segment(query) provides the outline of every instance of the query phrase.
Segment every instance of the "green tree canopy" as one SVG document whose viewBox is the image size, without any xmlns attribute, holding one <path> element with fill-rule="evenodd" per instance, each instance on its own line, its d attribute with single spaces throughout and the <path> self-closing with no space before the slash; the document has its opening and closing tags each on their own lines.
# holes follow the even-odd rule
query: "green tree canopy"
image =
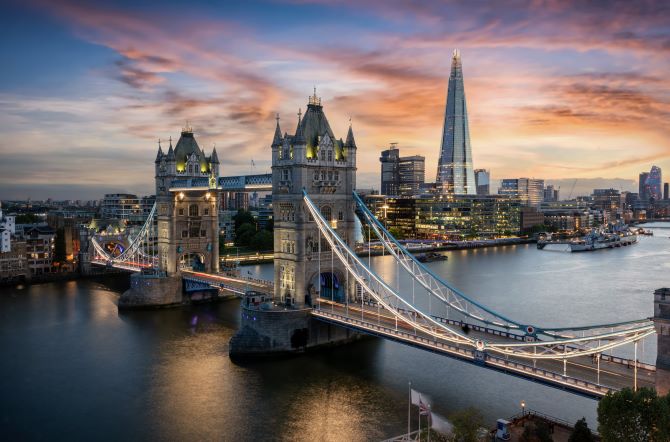
<svg viewBox="0 0 670 442">
<path fill-rule="evenodd" d="M 455 440 L 465 442 L 478 442 L 478 435 L 477 435 L 479 428 L 483 426 L 483 418 L 481 413 L 477 408 L 470 407 L 459 411 L 453 414 L 450 419 L 454 427 L 454 436 Z"/>
<path fill-rule="evenodd" d="M 667 397 L 658 397 L 656 391 L 650 388 L 642 388 L 636 391 L 626 388 L 618 392 L 608 394 L 598 403 L 598 419 L 599 425 L 598 429 L 603 441 L 626 441 L 631 442 L 664 441 L 670 440 L 670 409 Z"/>
<path fill-rule="evenodd" d="M 249 223 L 244 223 L 236 230 L 235 241 L 235 246 L 249 246 L 252 238 L 256 233 L 256 228 L 255 224 Z"/>
<path fill-rule="evenodd" d="M 261 251 L 268 251 L 273 249 L 273 234 L 266 230 L 261 230 L 254 235 L 250 240 L 250 245 L 254 250 Z"/>
<path fill-rule="evenodd" d="M 571 434 L 567 442 L 591 442 L 596 441 L 590 429 L 589 428 L 585 418 L 581 418 L 581 419 L 577 421 Z"/>
<path fill-rule="evenodd" d="M 247 223 L 251 224 L 255 226 L 256 221 L 251 212 L 247 211 L 243 209 L 239 209 L 236 215 L 232 217 L 235 223 L 235 230 L 237 231 L 242 225 Z"/>
</svg>

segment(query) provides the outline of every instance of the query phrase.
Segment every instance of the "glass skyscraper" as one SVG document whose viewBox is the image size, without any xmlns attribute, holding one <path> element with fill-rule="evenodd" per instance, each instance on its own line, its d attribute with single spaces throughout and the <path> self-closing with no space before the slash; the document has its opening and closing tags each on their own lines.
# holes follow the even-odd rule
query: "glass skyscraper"
<svg viewBox="0 0 670 442">
<path fill-rule="evenodd" d="M 663 198 L 662 189 L 662 173 L 660 168 L 653 165 L 646 179 L 645 187 L 646 199 L 655 199 L 653 200 L 658 201 Z"/>
<path fill-rule="evenodd" d="M 475 195 L 477 192 L 473 167 L 466 103 L 460 54 L 456 49 L 453 54 L 449 80 L 440 156 L 439 158 L 436 182 L 442 193 L 460 195 Z"/>
</svg>

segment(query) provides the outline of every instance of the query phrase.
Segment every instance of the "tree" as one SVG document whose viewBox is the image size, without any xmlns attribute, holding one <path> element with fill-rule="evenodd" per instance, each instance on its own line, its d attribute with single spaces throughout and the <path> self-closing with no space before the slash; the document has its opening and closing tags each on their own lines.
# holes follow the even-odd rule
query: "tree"
<svg viewBox="0 0 670 442">
<path fill-rule="evenodd" d="M 598 403 L 598 429 L 603 441 L 626 441 L 633 442 L 656 441 L 667 441 L 670 437 L 669 399 L 665 397 L 658 397 L 654 389 L 642 388 L 636 391 L 626 388 L 618 392 L 608 394 Z"/>
<path fill-rule="evenodd" d="M 237 231 L 242 225 L 247 223 L 251 224 L 255 226 L 256 221 L 251 212 L 247 211 L 243 209 L 239 209 L 236 215 L 232 217 L 235 223 L 235 231 Z"/>
<path fill-rule="evenodd" d="M 266 230 L 261 230 L 254 235 L 250 240 L 250 245 L 254 250 L 261 251 L 267 251 L 273 249 L 273 234 Z"/>
<path fill-rule="evenodd" d="M 32 213 L 23 213 L 25 214 L 20 214 L 16 215 L 15 219 L 15 223 L 18 224 L 31 224 L 36 223 L 39 221 L 39 217 L 36 215 Z"/>
<path fill-rule="evenodd" d="M 584 417 L 576 422 L 573 430 L 567 442 L 591 442 L 596 441 L 591 431 L 588 427 L 588 425 Z"/>
<path fill-rule="evenodd" d="M 450 419 L 454 427 L 454 436 L 455 440 L 465 442 L 477 442 L 478 438 L 477 435 L 479 428 L 483 426 L 483 418 L 481 413 L 478 409 L 471 407 L 460 411 L 453 414 Z"/>
<path fill-rule="evenodd" d="M 248 223 L 244 223 L 236 230 L 235 241 L 235 246 L 249 246 L 252 238 L 256 233 L 256 228 L 255 224 Z"/>
</svg>

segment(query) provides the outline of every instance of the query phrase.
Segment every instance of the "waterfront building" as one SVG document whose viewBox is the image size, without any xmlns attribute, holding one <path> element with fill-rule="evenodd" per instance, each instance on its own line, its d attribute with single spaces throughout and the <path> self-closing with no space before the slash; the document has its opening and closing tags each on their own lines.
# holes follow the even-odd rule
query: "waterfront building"
<svg viewBox="0 0 670 442">
<path fill-rule="evenodd" d="M 497 194 L 519 199 L 522 205 L 526 206 L 537 207 L 539 208 L 544 199 L 544 180 L 527 178 L 519 178 L 515 179 L 503 179 Z"/>
<path fill-rule="evenodd" d="M 2 205 L 0 201 L 0 253 L 6 253 L 11 251 L 11 245 L 12 237 L 15 233 L 15 216 L 3 215 Z"/>
<path fill-rule="evenodd" d="M 51 273 L 54 255 L 56 231 L 52 228 L 46 225 L 33 225 L 31 226 L 26 226 L 23 231 L 23 236 L 26 242 L 26 251 L 28 266 L 31 276 L 37 276 L 48 273 Z"/>
<path fill-rule="evenodd" d="M 392 229 L 394 235 L 399 239 L 409 239 L 416 238 L 416 198 L 406 197 L 390 197 L 382 195 L 367 195 L 364 200 L 369 209 L 373 212 L 376 218 L 382 222 L 387 229 Z"/>
<path fill-rule="evenodd" d="M 670 199 L 669 190 L 670 190 L 669 187 L 670 185 L 667 181 L 665 184 L 664 182 L 663 199 L 666 200 Z"/>
<path fill-rule="evenodd" d="M 521 232 L 526 232 L 538 226 L 544 225 L 544 214 L 535 207 L 520 207 L 520 228 Z"/>
<path fill-rule="evenodd" d="M 6 283 L 22 281 L 30 279 L 30 273 L 28 268 L 28 264 L 26 252 L 26 241 L 16 238 L 12 238 L 11 249 L 7 251 L 0 252 L 0 283 Z"/>
<path fill-rule="evenodd" d="M 364 200 L 366 204 L 385 227 L 404 239 L 431 239 L 458 240 L 480 238 L 494 238 L 520 234 L 520 200 L 496 195 L 480 196 L 476 195 L 422 196 L 417 198 L 405 197 L 388 197 L 381 195 L 367 195 Z"/>
<path fill-rule="evenodd" d="M 273 228 L 273 211 L 272 194 L 269 194 L 264 197 L 258 199 L 258 223 L 259 229 L 263 229 L 270 230 Z"/>
<path fill-rule="evenodd" d="M 488 239 L 519 235 L 520 231 L 520 203 L 518 199 L 495 195 L 482 196 L 474 195 L 461 195 L 426 199 L 422 198 L 416 200 L 416 226 L 417 238 L 456 240 L 484 238 Z"/>
<path fill-rule="evenodd" d="M 476 169 L 474 172 L 475 176 L 476 190 L 477 195 L 490 195 L 490 171 L 485 169 Z"/>
<path fill-rule="evenodd" d="M 101 204 L 101 216 L 105 219 L 115 219 L 124 220 L 133 223 L 143 222 L 148 214 L 148 210 L 144 213 L 149 200 L 141 199 L 136 195 L 124 193 L 119 193 L 115 194 L 105 194 Z M 153 200 L 150 204 L 153 205 Z M 150 211 L 151 206 L 148 207 Z"/>
<path fill-rule="evenodd" d="M 448 83 L 448 88 L 441 146 L 436 179 L 437 186 L 441 194 L 468 195 L 473 195 L 477 194 L 470 141 L 467 111 L 460 52 L 455 50 L 452 57 L 451 71 Z"/>
<path fill-rule="evenodd" d="M 420 193 L 420 189 L 425 180 L 425 157 L 418 155 L 401 157 L 396 143 L 391 143 L 390 148 L 381 152 L 380 160 L 381 166 L 381 193 L 385 195 L 391 195 L 395 196 L 402 195 L 416 195 Z"/>
<path fill-rule="evenodd" d="M 621 206 L 621 195 L 619 191 L 615 189 L 609 188 L 611 189 L 594 189 L 592 194 L 593 202 L 593 206 L 600 209 L 610 211 L 616 212 Z"/>
</svg>

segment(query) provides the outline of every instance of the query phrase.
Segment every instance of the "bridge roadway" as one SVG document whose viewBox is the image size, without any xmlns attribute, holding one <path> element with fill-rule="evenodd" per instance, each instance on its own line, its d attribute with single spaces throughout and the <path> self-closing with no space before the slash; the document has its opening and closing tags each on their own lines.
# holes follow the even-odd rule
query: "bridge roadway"
<svg viewBox="0 0 670 442">
<path fill-rule="evenodd" d="M 320 320 L 349 328 L 356 331 L 385 338 L 426 350 L 513 375 L 592 398 L 600 398 L 608 392 L 634 386 L 634 374 L 633 361 L 602 355 L 598 369 L 597 359 L 591 356 L 583 356 L 567 359 L 565 375 L 563 359 L 539 359 L 535 360 L 518 357 L 499 355 L 491 351 L 478 352 L 471 345 L 439 341 L 425 333 L 416 330 L 410 325 L 401 321 L 396 321 L 395 317 L 382 309 L 379 314 L 375 306 L 345 305 L 321 299 L 320 308 L 313 309 L 312 314 Z M 655 373 L 652 366 L 638 362 L 637 377 L 637 387 L 654 387 Z M 469 336 L 492 342 L 518 342 L 518 340 L 479 330 L 471 329 Z"/>
<path fill-rule="evenodd" d="M 256 291 L 272 295 L 274 291 L 274 282 L 224 273 L 214 274 L 207 273 L 188 270 L 181 270 L 182 276 L 185 279 L 206 284 L 234 294 L 242 297 L 248 291 Z"/>
</svg>

